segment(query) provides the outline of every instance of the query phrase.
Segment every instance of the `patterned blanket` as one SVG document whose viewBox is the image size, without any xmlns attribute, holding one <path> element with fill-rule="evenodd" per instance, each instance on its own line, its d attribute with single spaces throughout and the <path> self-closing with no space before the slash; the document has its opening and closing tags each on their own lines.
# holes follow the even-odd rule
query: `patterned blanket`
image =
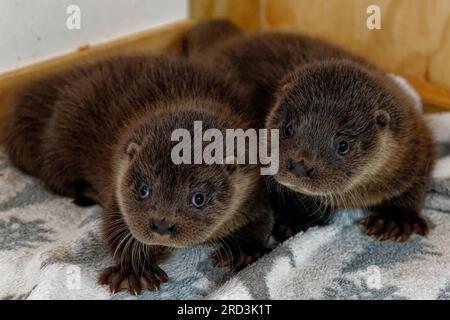
<svg viewBox="0 0 450 320">
<path fill-rule="evenodd" d="M 213 267 L 208 257 L 213 248 L 205 247 L 179 250 L 162 266 L 171 278 L 158 292 L 146 292 L 137 298 L 124 292 L 113 295 L 96 283 L 98 273 L 113 262 L 103 246 L 99 229 L 100 207 L 84 209 L 77 207 L 69 200 L 54 195 L 45 190 L 40 182 L 19 172 L 10 166 L 5 155 L 0 150 L 0 275 L 0 299 L 195 299 L 199 298 L 224 299 L 450 299 L 450 181 L 449 177 L 450 159 L 450 114 L 428 117 L 440 143 L 442 156 L 435 173 L 436 178 L 427 198 L 424 213 L 434 226 L 428 239 L 415 236 L 406 243 L 397 243 L 393 241 L 380 242 L 362 235 L 360 227 L 353 222 L 364 214 L 358 210 L 342 212 L 336 215 L 331 225 L 311 229 L 292 238 L 246 269 L 233 276 L 227 270 Z"/>
</svg>

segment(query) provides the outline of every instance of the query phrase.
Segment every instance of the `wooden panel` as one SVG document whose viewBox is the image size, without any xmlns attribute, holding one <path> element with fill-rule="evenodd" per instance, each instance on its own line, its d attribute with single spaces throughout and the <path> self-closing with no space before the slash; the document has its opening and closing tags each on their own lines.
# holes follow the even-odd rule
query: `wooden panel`
<svg viewBox="0 0 450 320">
<path fill-rule="evenodd" d="M 261 22 L 265 19 L 262 19 L 263 13 L 263 0 L 190 0 L 190 14 L 192 19 L 201 20 L 211 18 L 228 18 L 245 30 L 250 31 L 256 31 L 261 29 Z"/>
<path fill-rule="evenodd" d="M 422 80 L 443 85 L 450 88 L 450 1 L 446 0 L 333 0 L 266 0 L 264 24 L 271 29 L 279 29 L 299 31 L 324 38 L 332 42 L 365 56 L 369 60 L 386 69 L 400 74 L 414 76 Z M 368 5 L 379 5 L 381 13 L 382 30 L 369 30 L 366 25 Z"/>
<path fill-rule="evenodd" d="M 445 87 L 425 82 L 421 80 L 414 77 L 405 77 L 408 81 L 416 90 L 420 95 L 424 103 L 426 112 L 441 112 L 450 110 L 450 89 Z"/>
<path fill-rule="evenodd" d="M 9 98 L 19 89 L 33 79 L 81 63 L 91 62 L 108 55 L 123 53 L 151 53 L 174 52 L 179 49 L 179 38 L 194 24 L 190 21 L 184 21 L 167 26 L 140 33 L 100 45 L 91 47 L 81 47 L 78 51 L 37 64 L 0 75 L 0 142 L 2 141 L 4 122 L 4 118 L 6 113 Z"/>
<path fill-rule="evenodd" d="M 191 0 L 192 17 L 198 19 L 227 17 L 245 30 L 281 30 L 305 33 L 322 38 L 359 54 L 388 71 L 406 76 L 421 95 L 428 111 L 440 111 L 450 109 L 450 0 L 289 0 L 261 0 L 257 1 L 217 0 Z M 366 25 L 368 5 L 380 5 L 382 30 L 369 30 Z"/>
</svg>

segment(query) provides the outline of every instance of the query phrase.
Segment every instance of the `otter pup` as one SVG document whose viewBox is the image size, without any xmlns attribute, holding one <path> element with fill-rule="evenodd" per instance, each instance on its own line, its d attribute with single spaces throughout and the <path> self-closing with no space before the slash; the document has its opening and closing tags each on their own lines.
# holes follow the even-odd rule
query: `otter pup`
<svg viewBox="0 0 450 320">
<path fill-rule="evenodd" d="M 325 212 L 337 208 L 367 208 L 373 213 L 359 222 L 365 227 L 365 232 L 382 240 L 393 238 L 403 241 L 415 233 L 426 236 L 428 232 L 428 226 L 420 213 L 435 158 L 435 147 L 429 130 L 410 99 L 392 78 L 363 59 L 322 41 L 305 36 L 285 33 L 261 33 L 253 35 L 238 34 L 235 26 L 222 22 L 211 21 L 191 30 L 185 38 L 185 47 L 196 45 L 202 40 L 212 45 L 196 51 L 191 57 L 212 63 L 233 74 L 237 81 L 245 84 L 253 97 L 253 106 L 266 115 L 266 127 L 270 129 L 277 128 L 281 130 L 280 155 L 280 170 L 273 178 L 277 183 L 309 200 L 317 204 L 314 209 L 326 208 Z M 287 229 L 283 224 L 276 229 L 285 233 L 277 236 L 282 239 L 303 228 L 303 224 L 291 221 Z M 229 36 L 223 41 L 213 42 L 215 36 L 205 31 L 213 25 L 222 27 Z M 220 33 L 215 26 L 215 34 Z M 298 206 L 304 211 L 305 206 Z"/>
<path fill-rule="evenodd" d="M 265 199 L 258 168 L 250 165 L 175 165 L 171 158 L 171 151 L 176 142 L 170 140 L 172 131 L 182 128 L 191 130 L 195 121 L 202 121 L 204 129 L 248 128 L 252 126 L 251 113 L 241 97 L 233 89 L 233 84 L 210 69 L 177 58 L 144 56 L 124 56 L 111 58 L 54 75 L 36 82 L 23 90 L 12 103 L 6 131 L 5 149 L 12 163 L 24 172 L 40 178 L 52 192 L 76 199 L 77 204 L 86 205 L 98 202 L 103 208 L 103 233 L 116 265 L 103 271 L 98 279 L 101 284 L 108 284 L 112 293 L 127 287 L 131 293 L 138 294 L 144 287 L 154 291 L 169 278 L 157 265 L 175 248 L 189 247 L 205 243 L 218 243 L 219 247 L 212 257 L 217 265 L 239 269 L 248 264 L 263 251 L 272 225 L 272 212 Z"/>
</svg>

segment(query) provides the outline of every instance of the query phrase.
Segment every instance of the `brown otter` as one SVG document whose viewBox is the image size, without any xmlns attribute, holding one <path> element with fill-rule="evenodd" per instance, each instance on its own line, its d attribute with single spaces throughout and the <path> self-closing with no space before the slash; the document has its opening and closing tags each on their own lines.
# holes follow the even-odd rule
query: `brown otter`
<svg viewBox="0 0 450 320">
<path fill-rule="evenodd" d="M 249 165 L 175 165 L 171 158 L 171 150 L 176 142 L 170 140 L 173 130 L 183 128 L 191 130 L 195 121 L 202 121 L 204 129 L 248 128 L 253 125 L 245 101 L 233 89 L 233 84 L 210 69 L 177 58 L 144 56 L 125 56 L 112 58 L 57 74 L 36 82 L 19 93 L 11 106 L 6 133 L 5 148 L 13 164 L 25 172 L 42 179 L 49 189 L 59 194 L 74 198 L 80 204 L 99 203 L 103 208 L 103 233 L 117 266 L 108 268 L 100 275 L 99 282 L 110 286 L 112 293 L 127 287 L 131 293 L 138 294 L 142 288 L 155 289 L 169 278 L 157 265 L 173 248 L 188 247 L 199 244 L 216 242 L 222 244 L 212 257 L 218 265 L 240 269 L 257 257 L 264 248 L 271 226 L 271 208 L 267 205 L 261 185 L 258 167 Z"/>
<path fill-rule="evenodd" d="M 376 236 L 381 240 L 392 238 L 405 241 L 414 233 L 427 235 L 428 227 L 420 212 L 435 158 L 435 148 L 430 133 L 421 116 L 414 108 L 410 99 L 388 75 L 363 59 L 325 42 L 305 36 L 279 32 L 248 35 L 237 33 L 235 26 L 223 21 L 209 21 L 190 31 L 185 38 L 185 49 L 202 42 L 211 44 L 199 50 L 190 49 L 192 59 L 199 59 L 233 75 L 241 83 L 248 87 L 253 99 L 254 107 L 266 115 L 266 125 L 268 129 L 279 128 L 283 134 L 280 144 L 280 171 L 273 177 L 275 181 L 314 203 L 320 208 L 356 207 L 369 209 L 373 214 L 361 221 L 367 234 Z M 281 223 L 282 238 L 304 228 L 303 223 L 292 222 L 287 232 Z M 216 37 L 220 33 L 217 26 L 223 27 L 226 37 Z M 208 33 L 207 28 L 214 30 L 214 34 Z M 305 210 L 303 205 L 298 209 Z"/>
</svg>

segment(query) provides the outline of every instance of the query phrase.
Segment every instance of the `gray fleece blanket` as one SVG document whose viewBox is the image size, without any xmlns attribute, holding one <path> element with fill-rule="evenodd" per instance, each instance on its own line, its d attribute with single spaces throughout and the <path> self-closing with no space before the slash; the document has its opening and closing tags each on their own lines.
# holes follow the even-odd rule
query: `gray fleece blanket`
<svg viewBox="0 0 450 320">
<path fill-rule="evenodd" d="M 404 244 L 391 241 L 379 242 L 362 234 L 359 226 L 353 222 L 365 213 L 358 210 L 340 212 L 329 226 L 313 228 L 290 239 L 246 269 L 233 276 L 228 270 L 213 267 L 207 256 L 214 250 L 209 247 L 199 247 L 178 251 L 162 266 L 171 278 L 169 282 L 162 285 L 159 292 L 146 292 L 137 297 L 124 292 L 112 295 L 103 287 L 97 285 L 96 279 L 100 271 L 113 263 L 102 242 L 99 227 L 101 209 L 97 207 L 85 209 L 77 207 L 68 199 L 62 198 L 47 192 L 39 181 L 24 175 L 9 165 L 6 156 L 0 151 L 0 299 L 197 299 L 201 298 L 218 299 L 450 299 L 450 143 L 450 114 L 428 117 L 441 147 L 441 157 L 436 169 L 434 182 L 426 201 L 424 212 L 433 227 L 428 239 L 416 236 Z"/>
</svg>

